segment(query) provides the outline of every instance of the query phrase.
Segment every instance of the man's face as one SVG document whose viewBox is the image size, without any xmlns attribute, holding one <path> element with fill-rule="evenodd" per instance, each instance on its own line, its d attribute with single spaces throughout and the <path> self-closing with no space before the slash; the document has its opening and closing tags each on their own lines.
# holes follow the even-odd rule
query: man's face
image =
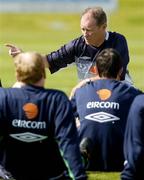
<svg viewBox="0 0 144 180">
<path fill-rule="evenodd" d="M 96 21 L 92 16 L 90 13 L 87 13 L 83 15 L 81 19 L 81 25 L 80 23 L 81 30 L 87 44 L 95 46 L 97 42 L 97 40 L 105 38 L 102 36 L 105 36 L 105 33 L 106 25 L 97 26 Z"/>
</svg>

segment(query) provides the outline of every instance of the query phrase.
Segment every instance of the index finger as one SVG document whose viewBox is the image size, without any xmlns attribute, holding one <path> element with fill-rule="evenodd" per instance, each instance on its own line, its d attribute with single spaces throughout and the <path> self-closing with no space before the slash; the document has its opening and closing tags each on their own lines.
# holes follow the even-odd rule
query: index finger
<svg viewBox="0 0 144 180">
<path fill-rule="evenodd" d="M 16 46 L 11 44 L 5 44 L 6 47 L 11 48 L 16 48 Z"/>
</svg>

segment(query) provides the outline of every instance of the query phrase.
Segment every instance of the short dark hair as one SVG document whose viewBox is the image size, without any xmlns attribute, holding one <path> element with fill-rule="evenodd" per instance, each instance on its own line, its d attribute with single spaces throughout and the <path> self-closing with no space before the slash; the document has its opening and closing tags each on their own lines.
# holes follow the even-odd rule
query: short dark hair
<svg viewBox="0 0 144 180">
<path fill-rule="evenodd" d="M 113 78 L 117 78 L 117 76 L 119 72 L 122 68 L 122 62 L 120 54 L 115 50 L 115 49 L 109 48 L 102 50 L 97 57 L 96 62 L 96 64 L 99 76 L 102 77 Z"/>
</svg>

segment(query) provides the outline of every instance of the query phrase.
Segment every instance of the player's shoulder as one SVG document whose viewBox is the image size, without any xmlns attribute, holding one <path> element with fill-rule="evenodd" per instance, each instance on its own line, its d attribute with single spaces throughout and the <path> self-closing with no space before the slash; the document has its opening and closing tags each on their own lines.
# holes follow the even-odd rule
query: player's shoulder
<svg viewBox="0 0 144 180">
<path fill-rule="evenodd" d="M 79 52 L 79 50 L 81 54 L 81 50 L 85 47 L 86 44 L 84 39 L 83 36 L 80 36 L 72 40 L 68 43 L 66 45 L 67 48 L 70 49 L 74 49 Z"/>
<path fill-rule="evenodd" d="M 79 95 L 82 94 L 80 95 L 85 95 L 89 92 L 91 92 L 89 91 L 95 87 L 94 84 L 97 82 L 93 81 L 87 79 L 83 81 L 78 84 L 75 88 L 75 94 Z"/>
<path fill-rule="evenodd" d="M 144 100 L 144 93 L 140 93 L 142 94 L 137 95 L 134 100 L 134 102 L 138 103 L 138 105 L 141 101 L 144 107 L 144 102 L 143 104 Z"/>
<path fill-rule="evenodd" d="M 64 91 L 57 89 L 44 89 L 45 93 L 47 93 L 49 97 L 50 95 L 52 98 L 59 99 L 63 99 L 67 100 L 68 98 L 68 97 Z"/>
<path fill-rule="evenodd" d="M 6 94 L 7 93 L 14 92 L 21 91 L 22 88 L 16 87 L 1 87 L 0 89 L 0 93 L 2 93 L 2 92 Z"/>
<path fill-rule="evenodd" d="M 3 94 L 7 94 L 5 93 L 9 91 L 12 89 L 11 87 L 9 88 L 0 87 L 0 96 L 5 95 Z"/>
<path fill-rule="evenodd" d="M 118 32 L 115 32 L 109 31 L 109 35 L 111 38 L 122 39 L 126 39 L 124 35 Z"/>
<path fill-rule="evenodd" d="M 79 36 L 72 40 L 75 41 L 85 42 L 83 35 Z"/>
<path fill-rule="evenodd" d="M 139 89 L 134 86 L 127 83 L 123 81 L 119 81 L 119 85 L 120 89 L 121 92 L 125 92 L 125 93 L 130 95 L 131 94 L 133 96 L 141 95 L 143 92 Z"/>
<path fill-rule="evenodd" d="M 0 87 L 0 97 L 2 97 L 4 95 L 5 89 L 6 88 Z"/>
<path fill-rule="evenodd" d="M 76 46 L 80 47 L 78 46 L 84 46 L 86 44 L 83 36 L 80 36 L 76 38 L 71 41 L 70 44 L 73 44 L 71 45 L 78 47 Z"/>
<path fill-rule="evenodd" d="M 55 94 L 66 95 L 64 91 L 58 89 L 46 88 L 45 87 L 45 92 Z"/>
<path fill-rule="evenodd" d="M 12 89 L 11 91 L 12 88 L 5 88 L 1 87 L 0 90 L 0 99 L 1 101 L 6 99 L 9 95 L 10 98 L 11 96 L 12 92 L 11 94 Z"/>
</svg>

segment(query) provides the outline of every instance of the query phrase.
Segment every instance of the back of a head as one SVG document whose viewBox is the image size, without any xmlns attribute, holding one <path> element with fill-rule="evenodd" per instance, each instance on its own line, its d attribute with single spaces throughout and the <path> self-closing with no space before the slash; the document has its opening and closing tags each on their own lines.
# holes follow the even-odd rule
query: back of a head
<svg viewBox="0 0 144 180">
<path fill-rule="evenodd" d="M 100 26 L 106 23 L 107 23 L 107 18 L 106 14 L 102 8 L 100 7 L 91 7 L 87 8 L 83 11 L 82 16 L 88 13 L 90 13 L 95 20 L 98 27 L 99 26 Z"/>
<path fill-rule="evenodd" d="M 96 64 L 98 73 L 100 77 L 108 78 L 112 78 L 116 79 L 118 75 L 122 69 L 122 62 L 120 54 L 114 49 L 110 48 L 109 48 L 102 50 L 99 54 L 96 60 Z"/>
<path fill-rule="evenodd" d="M 21 53 L 17 55 L 14 59 L 15 68 L 17 80 L 24 83 L 29 84 L 34 84 L 41 80 L 43 76 L 45 79 L 45 69 L 43 60 L 41 55 L 37 53 L 33 52 L 24 52 L 26 53 Z"/>
</svg>

